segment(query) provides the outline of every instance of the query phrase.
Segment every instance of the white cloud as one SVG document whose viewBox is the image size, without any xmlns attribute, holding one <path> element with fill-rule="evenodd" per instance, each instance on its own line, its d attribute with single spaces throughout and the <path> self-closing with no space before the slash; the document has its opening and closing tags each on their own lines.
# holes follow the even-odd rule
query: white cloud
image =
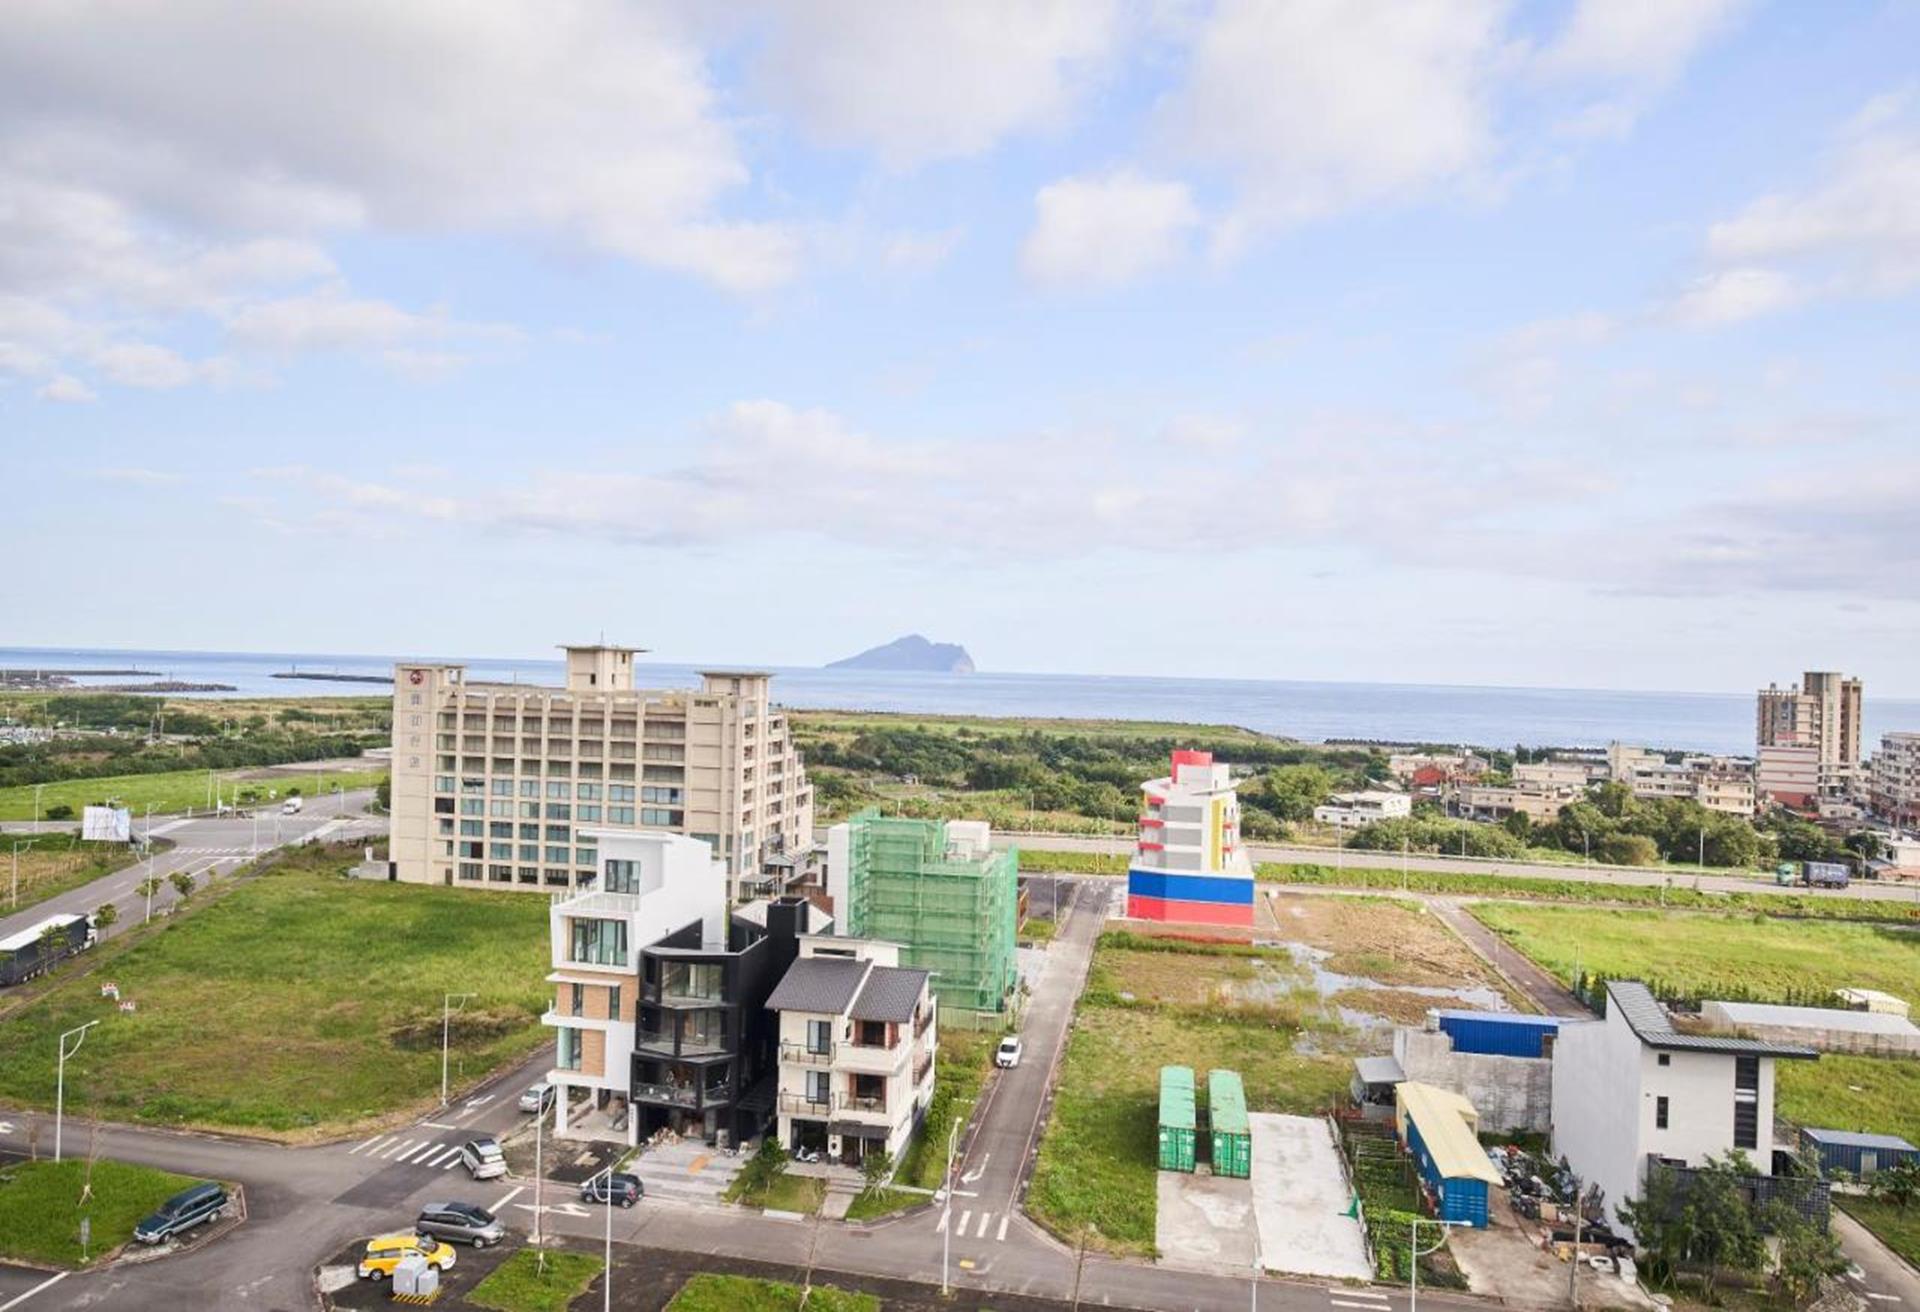
<svg viewBox="0 0 1920 1312">
<path fill-rule="evenodd" d="M 1035 197 L 1036 220 L 1020 252 L 1022 265 L 1028 276 L 1045 283 L 1079 283 L 1106 286 L 1124 283 L 1172 263 L 1184 253 L 1190 232 L 1201 219 L 1185 183 L 1152 180 L 1127 169 L 1102 175 L 1061 179 L 1042 188 Z"/>
<path fill-rule="evenodd" d="M 1739 267 L 1708 273 L 1695 280 L 1671 304 L 1671 314 L 1679 323 L 1694 327 L 1713 327 L 1737 323 L 1787 307 L 1801 298 L 1802 293 L 1791 278 L 1777 271 L 1761 267 Z"/>
<path fill-rule="evenodd" d="M 109 467 L 97 470 L 95 477 L 106 481 L 121 482 L 146 486 L 156 486 L 174 484 L 182 481 L 183 476 L 177 473 L 141 467 Z"/>
<path fill-rule="evenodd" d="M 111 380 L 126 386 L 149 389 L 169 389 L 184 386 L 194 381 L 198 375 L 195 366 L 175 351 L 155 344 L 126 342 L 103 347 L 92 356 L 92 362 Z"/>
<path fill-rule="evenodd" d="M 1092 80 L 1098 77 L 1116 41 L 1118 24 L 1113 0 L 968 0 L 964 3 L 902 4 L 849 0 L 812 0 L 808 3 L 769 8 L 776 24 L 757 67 L 757 81 L 769 98 L 790 112 L 813 138 L 830 145 L 871 149 L 892 167 L 910 167 L 930 160 L 978 155 L 1013 134 L 1062 126 Z"/>
<path fill-rule="evenodd" d="M 1663 82 L 1674 76 L 1708 39 L 1724 29 L 1745 5 L 1745 0 L 1580 0 L 1560 35 L 1540 56 L 1541 70 L 1559 76 L 1624 80 L 1631 82 Z"/>
<path fill-rule="evenodd" d="M 880 245 L 880 259 L 883 266 L 896 272 L 911 273 L 923 272 L 937 267 L 946 261 L 959 244 L 962 234 L 958 228 L 932 232 L 897 232 L 883 239 Z"/>
<path fill-rule="evenodd" d="M 520 341 L 520 333 L 508 325 L 463 323 L 439 314 L 417 314 L 382 300 L 355 297 L 337 284 L 307 294 L 244 304 L 228 316 L 227 327 L 236 343 L 251 348 L 290 353 L 310 351 L 388 347 L 412 341 L 459 338 L 509 343 Z"/>
<path fill-rule="evenodd" d="M 36 395 L 45 400 L 64 403 L 88 403 L 98 400 L 97 395 L 78 379 L 66 374 L 58 374 L 37 390 Z"/>
<path fill-rule="evenodd" d="M 1471 0 L 1410 6 L 1377 0 L 1223 0 L 1200 27 L 1183 84 L 1162 107 L 1163 124 L 1179 154 L 1225 169 L 1234 178 L 1240 197 L 1221 237 L 1229 251 L 1256 228 L 1320 217 L 1358 204 L 1401 198 L 1466 175 L 1484 163 L 1494 145 L 1489 100 L 1504 6 L 1496 0 Z"/>
</svg>

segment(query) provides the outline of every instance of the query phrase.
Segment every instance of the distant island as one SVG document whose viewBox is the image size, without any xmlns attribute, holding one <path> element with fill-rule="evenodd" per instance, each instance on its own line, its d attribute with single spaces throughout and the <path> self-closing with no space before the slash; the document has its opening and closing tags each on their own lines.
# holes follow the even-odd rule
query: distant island
<svg viewBox="0 0 1920 1312">
<path fill-rule="evenodd" d="M 882 645 L 871 648 L 856 655 L 829 663 L 827 669 L 844 669 L 969 674 L 975 672 L 974 662 L 963 646 L 955 644 L 931 642 L 921 635 L 911 634 Z"/>
</svg>

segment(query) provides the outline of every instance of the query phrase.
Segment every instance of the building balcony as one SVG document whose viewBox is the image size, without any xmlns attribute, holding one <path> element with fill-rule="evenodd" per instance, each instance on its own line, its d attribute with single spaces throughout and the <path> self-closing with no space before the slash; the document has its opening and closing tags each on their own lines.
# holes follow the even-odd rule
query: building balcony
<svg viewBox="0 0 1920 1312">
<path fill-rule="evenodd" d="M 888 1119 L 888 1100 L 884 1096 L 867 1097 L 841 1093 L 834 1098 L 834 1109 L 839 1115 L 859 1119 L 870 1119 L 885 1123 Z"/>
<path fill-rule="evenodd" d="M 934 1056 L 931 1051 L 927 1051 L 916 1061 L 914 1070 L 913 1083 L 916 1088 L 925 1082 L 932 1070 L 934 1063 Z"/>
<path fill-rule="evenodd" d="M 560 1012 L 550 1007 L 541 1017 L 542 1023 L 550 1026 L 582 1028 L 606 1031 L 614 1022 L 607 1018 L 597 1018 Z"/>
<path fill-rule="evenodd" d="M 635 1082 L 631 1085 L 632 1099 L 642 1103 L 688 1108 L 698 1108 L 722 1105 L 732 1100 L 733 1086 L 730 1081 L 722 1084 L 706 1086 L 704 1090 L 693 1085 L 661 1084 L 642 1082 Z"/>
<path fill-rule="evenodd" d="M 910 1046 L 905 1043 L 897 1043 L 891 1047 L 862 1045 L 855 1043 L 844 1043 L 837 1046 L 832 1063 L 835 1069 L 848 1072 L 889 1075 L 903 1068 Z"/>
<path fill-rule="evenodd" d="M 914 1034 L 916 1038 L 924 1035 L 933 1023 L 935 1015 L 935 1008 L 929 1007 L 918 1016 L 914 1024 Z"/>
<path fill-rule="evenodd" d="M 635 1048 L 646 1052 L 669 1056 L 697 1057 L 723 1055 L 731 1050 L 724 1037 L 677 1034 L 673 1031 L 638 1030 L 635 1036 Z"/>
<path fill-rule="evenodd" d="M 778 1110 L 784 1114 L 811 1117 L 824 1119 L 830 1114 L 831 1106 L 829 1101 L 815 1101 L 803 1093 L 781 1092 L 778 1098 Z"/>
<path fill-rule="evenodd" d="M 780 1060 L 783 1064 L 796 1064 L 812 1066 L 830 1066 L 834 1063 L 835 1045 L 830 1044 L 824 1049 L 817 1049 L 804 1044 L 781 1043 Z"/>
</svg>

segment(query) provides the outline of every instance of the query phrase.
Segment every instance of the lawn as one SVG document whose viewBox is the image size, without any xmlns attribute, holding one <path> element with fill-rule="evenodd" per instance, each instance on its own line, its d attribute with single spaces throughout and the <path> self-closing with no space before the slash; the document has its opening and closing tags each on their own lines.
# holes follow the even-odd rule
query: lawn
<svg viewBox="0 0 1920 1312">
<path fill-rule="evenodd" d="M 1780 999 L 1848 986 L 1877 988 L 1920 1006 L 1920 933 L 1890 926 L 1703 913 L 1556 907 L 1488 903 L 1475 906 L 1473 915 L 1564 981 L 1571 981 L 1576 968 L 1614 978 L 1638 978 L 1688 994 Z"/>
<path fill-rule="evenodd" d="M 100 948 L 91 976 L 69 978 L 0 1023 L 0 1099 L 44 1108 L 52 1103 L 55 1035 L 90 1020 L 101 1022 L 66 1068 L 68 1116 L 95 1111 L 109 1119 L 230 1130 L 301 1139 L 351 1131 L 401 1111 L 420 1111 L 438 1102 L 442 993 L 454 986 L 476 993 L 453 1023 L 452 1070 L 456 1087 L 527 1054 L 547 1037 L 538 1018 L 549 1002 L 546 898 L 345 880 L 340 874 L 357 856 L 357 849 L 308 847 L 282 854 L 271 868 L 152 933 L 128 936 Z M 110 978 L 138 1010 L 126 1015 L 99 997 L 97 983 Z"/>
<path fill-rule="evenodd" d="M 925 1189 L 939 1189 L 944 1183 L 948 1137 L 955 1117 L 967 1125 L 984 1084 L 992 1053 L 1000 1037 L 998 1032 L 944 1028 L 940 1029 L 934 1093 L 922 1126 L 906 1147 L 894 1177 L 898 1183 Z M 931 1133 L 928 1127 L 940 1127 Z"/>
<path fill-rule="evenodd" d="M 48 1159 L 11 1163 L 0 1169 L 0 1257 L 70 1267 L 83 1266 L 78 1227 L 83 1216 L 91 1219 L 91 1237 L 85 1261 L 93 1262 L 131 1240 L 133 1227 L 169 1197 L 196 1182 L 189 1178 L 117 1161 L 99 1160 L 89 1169 L 84 1158 L 71 1156 L 57 1164 Z M 85 1129 L 69 1121 L 67 1128 L 69 1145 L 84 1153 Z M 83 1208 L 80 1203 L 82 1191 L 90 1182 L 91 1198 Z"/>
<path fill-rule="evenodd" d="M 850 1204 L 846 1216 L 848 1221 L 861 1221 L 874 1219 L 930 1202 L 930 1195 L 918 1191 L 882 1187 L 871 1189 L 863 1189 Z"/>
<path fill-rule="evenodd" d="M 668 1306 L 667 1312 L 797 1312 L 801 1307 L 801 1287 L 792 1284 L 748 1277 L 702 1273 L 690 1278 Z M 813 1285 L 805 1305 L 810 1312 L 879 1312 L 881 1302 L 872 1295 L 843 1290 L 832 1286 Z"/>
<path fill-rule="evenodd" d="M 1133 935 L 1104 936 L 1062 1063 L 1056 1098 L 1035 1168 L 1027 1205 L 1034 1215 L 1070 1241 L 1095 1226 L 1094 1246 L 1143 1255 L 1154 1251 L 1158 1069 L 1164 1064 L 1192 1065 L 1201 1081 L 1214 1067 L 1238 1070 L 1245 1081 L 1250 1111 L 1309 1113 L 1322 1112 L 1344 1094 L 1352 1068 L 1345 1057 L 1297 1053 L 1293 1047 L 1302 1027 L 1322 1023 L 1284 993 L 1274 1003 L 1223 1009 L 1204 1000 L 1221 996 L 1221 988 L 1251 982 L 1270 956 L 1249 950 L 1204 952 L 1141 948 Z"/>
<path fill-rule="evenodd" d="M 587 1289 L 604 1268 L 603 1258 L 596 1254 L 547 1249 L 544 1272 L 540 1270 L 537 1252 L 524 1248 L 512 1254 L 474 1288 L 465 1300 L 474 1306 L 502 1312 L 563 1312 Z"/>
<path fill-rule="evenodd" d="M 784 1211 L 811 1215 L 818 1211 L 825 1194 L 824 1180 L 784 1172 L 762 1188 L 752 1188 L 749 1171 L 737 1176 L 725 1195 L 727 1201 L 765 1210 Z"/>
<path fill-rule="evenodd" d="M 43 818 L 47 808 L 62 804 L 71 807 L 77 818 L 85 806 L 112 799 L 136 813 L 135 829 L 138 833 L 148 806 L 157 814 L 209 807 L 209 773 L 205 770 L 184 770 L 69 780 L 0 789 L 0 820 L 28 820 L 33 818 L 36 786 L 41 789 L 40 804 Z M 373 787 L 386 774 L 383 770 L 355 770 L 316 774 L 312 771 L 274 771 L 271 778 L 254 778 L 268 767 L 248 767 L 240 771 L 217 771 L 215 785 L 230 799 L 237 781 L 242 791 L 253 787 L 263 799 L 270 788 L 284 797 L 291 788 L 313 797 L 338 785 L 346 789 Z"/>
<path fill-rule="evenodd" d="M 7 834 L 0 860 L 0 911 L 10 913 L 90 882 L 132 860 L 124 844 L 83 843 L 75 834 L 44 832 L 39 835 Z M 18 852 L 17 906 L 14 900 L 14 844 L 32 842 Z"/>
<path fill-rule="evenodd" d="M 1920 1267 L 1920 1205 L 1912 1205 L 1903 1209 L 1876 1199 L 1836 1194 L 1834 1199 L 1841 1207 L 1912 1264 Z"/>
</svg>

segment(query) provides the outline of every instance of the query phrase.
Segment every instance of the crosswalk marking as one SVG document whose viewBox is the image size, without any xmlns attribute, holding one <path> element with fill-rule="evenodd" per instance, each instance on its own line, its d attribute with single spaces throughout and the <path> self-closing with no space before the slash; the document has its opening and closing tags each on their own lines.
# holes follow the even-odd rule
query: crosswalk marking
<svg viewBox="0 0 1920 1312">
<path fill-rule="evenodd" d="M 394 1147 L 380 1154 L 382 1160 L 388 1160 L 412 1148 L 418 1141 L 411 1139 L 396 1141 Z"/>
<path fill-rule="evenodd" d="M 349 1155 L 355 1155 L 375 1144 L 384 1141 L 387 1136 L 383 1135 L 376 1135 L 371 1138 L 361 1143 L 349 1151 Z"/>
<path fill-rule="evenodd" d="M 400 1155 L 396 1160 L 400 1163 L 406 1163 L 418 1158 L 424 1161 L 424 1157 L 429 1150 L 437 1146 L 431 1141 L 422 1141 L 419 1147 L 410 1150 Z"/>
<path fill-rule="evenodd" d="M 966 1232 L 973 1213 L 971 1208 L 963 1212 L 959 1223 L 955 1233 L 960 1236 L 964 1236 Z"/>
<path fill-rule="evenodd" d="M 1002 1242 L 1006 1241 L 1008 1227 L 1011 1217 L 1011 1212 L 1002 1215 L 1001 1221 L 996 1234 L 996 1242 Z"/>
<path fill-rule="evenodd" d="M 974 1238 L 985 1238 L 993 1213 L 984 1210 L 981 1215 L 979 1226 Z"/>
<path fill-rule="evenodd" d="M 445 1162 L 441 1169 L 445 1170 L 450 1169 L 456 1165 L 460 1164 L 462 1159 L 460 1154 L 456 1153 Z"/>
<path fill-rule="evenodd" d="M 1364 1302 L 1354 1301 L 1337 1297 L 1330 1297 L 1330 1302 L 1332 1306 L 1356 1309 L 1366 1309 L 1370 1312 L 1379 1312 L 1391 1305 L 1386 1302 Z"/>
<path fill-rule="evenodd" d="M 456 1150 L 454 1145 L 449 1144 L 439 1146 L 430 1154 L 420 1159 L 419 1164 L 423 1166 L 432 1166 Z"/>
</svg>

